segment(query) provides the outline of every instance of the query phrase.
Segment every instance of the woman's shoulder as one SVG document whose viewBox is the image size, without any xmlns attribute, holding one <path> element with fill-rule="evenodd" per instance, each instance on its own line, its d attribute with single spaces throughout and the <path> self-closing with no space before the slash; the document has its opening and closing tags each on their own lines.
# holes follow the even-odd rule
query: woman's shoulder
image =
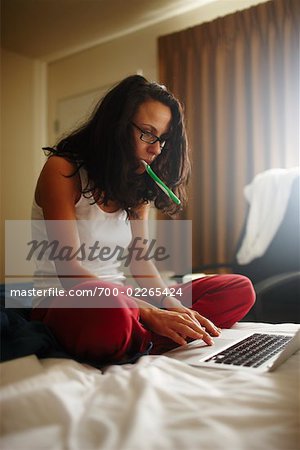
<svg viewBox="0 0 300 450">
<path fill-rule="evenodd" d="M 69 184 L 78 185 L 78 180 L 80 183 L 79 169 L 78 171 L 77 164 L 63 157 L 53 155 L 48 158 L 43 167 L 39 178 L 39 182 L 44 180 L 48 183 L 63 183 L 67 182 Z"/>
<path fill-rule="evenodd" d="M 49 202 L 51 200 L 57 197 L 63 197 L 71 199 L 76 202 L 81 197 L 81 183 L 79 173 L 76 164 L 65 158 L 53 155 L 46 161 L 39 177 L 37 184 L 35 196 L 37 204 L 39 205 L 45 201 Z"/>
<path fill-rule="evenodd" d="M 77 167 L 76 163 L 66 158 L 61 156 L 51 155 L 47 160 L 44 165 L 43 170 L 51 171 L 56 172 L 60 175 L 68 176 L 72 176 L 76 171 Z"/>
</svg>

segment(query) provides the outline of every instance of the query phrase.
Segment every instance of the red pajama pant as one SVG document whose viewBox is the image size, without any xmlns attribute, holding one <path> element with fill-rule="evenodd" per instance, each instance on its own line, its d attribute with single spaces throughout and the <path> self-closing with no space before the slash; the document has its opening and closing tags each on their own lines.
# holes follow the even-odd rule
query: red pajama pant
<svg viewBox="0 0 300 450">
<path fill-rule="evenodd" d="M 147 330 L 139 320 L 140 312 L 134 300 L 123 293 L 113 297 L 109 300 L 113 303 L 113 307 L 107 307 L 107 296 L 104 307 L 99 307 L 100 296 L 96 299 L 98 307 L 93 307 L 93 304 L 86 308 L 81 307 L 84 301 L 83 297 L 76 298 L 69 296 L 63 297 L 63 308 L 62 304 L 62 297 L 53 299 L 47 308 L 35 308 L 32 313 L 32 320 L 40 320 L 46 324 L 66 351 L 78 358 L 101 361 L 118 362 L 144 351 L 148 348 L 151 341 L 153 342 L 152 354 L 158 354 L 178 346 L 168 338 L 156 334 Z M 255 302 L 255 293 L 251 283 L 245 276 L 228 274 L 211 276 L 198 279 L 192 282 L 176 286 L 176 290 L 181 286 L 182 296 L 178 297 L 183 303 L 191 298 L 192 304 L 192 309 L 209 319 L 217 326 L 221 328 L 229 328 L 235 323 L 244 317 Z M 107 287 L 111 290 L 119 285 L 92 280 L 77 285 L 75 289 L 94 289 L 98 286 Z"/>
</svg>

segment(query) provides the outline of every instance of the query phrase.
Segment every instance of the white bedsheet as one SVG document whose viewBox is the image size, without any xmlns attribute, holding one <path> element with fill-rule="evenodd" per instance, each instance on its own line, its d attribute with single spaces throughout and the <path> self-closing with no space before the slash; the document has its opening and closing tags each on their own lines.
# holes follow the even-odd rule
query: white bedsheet
<svg viewBox="0 0 300 450">
<path fill-rule="evenodd" d="M 295 450 L 299 448 L 299 366 L 300 353 L 298 352 L 274 372 L 263 374 L 224 371 L 190 367 L 181 362 L 162 356 L 147 356 L 142 358 L 135 365 L 111 366 L 103 373 L 93 368 L 84 366 L 74 361 L 54 359 L 38 360 L 34 355 L 1 364 L 2 437 L 1 450 L 73 449 L 84 450 L 158 450 L 162 449 L 209 450 Z M 236 327 L 254 330 L 268 330 L 293 331 L 300 327 L 292 324 L 275 325 L 242 323 Z"/>
</svg>

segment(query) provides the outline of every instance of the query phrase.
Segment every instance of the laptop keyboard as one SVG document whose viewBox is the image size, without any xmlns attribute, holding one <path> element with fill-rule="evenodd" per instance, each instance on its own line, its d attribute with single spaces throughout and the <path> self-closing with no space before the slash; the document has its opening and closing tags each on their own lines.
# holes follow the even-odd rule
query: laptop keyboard
<svg viewBox="0 0 300 450">
<path fill-rule="evenodd" d="M 223 364 L 252 367 L 258 367 L 282 350 L 293 337 L 288 336 L 264 334 L 260 333 L 256 333 L 252 335 L 211 357 L 206 360 L 206 362 L 210 361 L 219 364 Z"/>
</svg>

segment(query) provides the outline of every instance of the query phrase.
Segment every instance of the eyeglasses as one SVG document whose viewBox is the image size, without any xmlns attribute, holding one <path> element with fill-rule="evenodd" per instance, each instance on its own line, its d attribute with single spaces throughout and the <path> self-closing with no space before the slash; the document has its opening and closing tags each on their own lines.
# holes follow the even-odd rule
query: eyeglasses
<svg viewBox="0 0 300 450">
<path fill-rule="evenodd" d="M 140 140 L 149 144 L 155 144 L 158 140 L 161 149 L 163 149 L 165 146 L 166 142 L 166 138 L 164 139 L 161 138 L 148 131 L 146 131 L 137 126 L 135 123 L 131 122 L 131 123 L 136 129 L 140 131 Z"/>
</svg>

